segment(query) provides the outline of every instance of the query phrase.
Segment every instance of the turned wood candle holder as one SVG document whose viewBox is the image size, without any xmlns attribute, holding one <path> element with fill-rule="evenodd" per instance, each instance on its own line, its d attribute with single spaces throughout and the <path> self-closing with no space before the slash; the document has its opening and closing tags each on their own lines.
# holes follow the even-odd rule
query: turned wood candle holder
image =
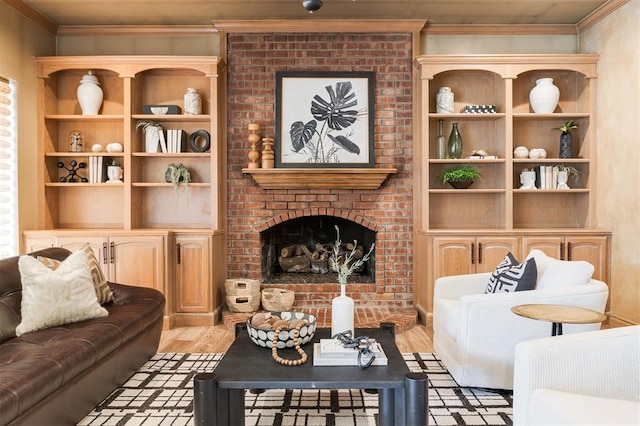
<svg viewBox="0 0 640 426">
<path fill-rule="evenodd" d="M 260 153 L 257 148 L 257 144 L 261 139 L 259 134 L 260 130 L 260 124 L 256 123 L 249 123 L 248 128 L 249 133 L 248 139 L 251 144 L 251 148 L 248 155 L 249 162 L 248 163 L 248 168 L 252 169 L 256 169 L 261 167 L 260 162 Z"/>
</svg>

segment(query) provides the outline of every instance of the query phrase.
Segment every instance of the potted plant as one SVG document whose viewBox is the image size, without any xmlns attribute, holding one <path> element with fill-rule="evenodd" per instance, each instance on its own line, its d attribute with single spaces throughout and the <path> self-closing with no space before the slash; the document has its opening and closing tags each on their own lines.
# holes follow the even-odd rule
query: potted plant
<svg viewBox="0 0 640 426">
<path fill-rule="evenodd" d="M 154 153 L 158 152 L 158 148 L 162 134 L 163 128 L 160 124 L 154 121 L 150 120 L 138 120 L 136 124 L 136 130 L 141 130 L 145 135 L 145 151 L 150 153 Z"/>
<path fill-rule="evenodd" d="M 577 181 L 580 171 L 573 167 L 569 166 L 562 165 L 558 165 L 557 189 L 570 189 L 567 183 L 570 177 L 573 181 Z"/>
<path fill-rule="evenodd" d="M 567 120 L 562 126 L 558 127 L 552 128 L 552 130 L 560 130 L 561 132 L 560 141 L 559 158 L 573 158 L 574 156 L 572 136 L 570 130 L 578 128 L 578 125 L 572 120 Z"/>
<path fill-rule="evenodd" d="M 176 164 L 172 163 L 167 166 L 165 173 L 165 180 L 168 182 L 173 184 L 177 192 L 181 183 L 183 186 L 183 191 L 187 191 L 189 183 L 191 182 L 190 171 L 181 163 Z"/>
<path fill-rule="evenodd" d="M 478 167 L 470 164 L 456 167 L 447 170 L 442 173 L 441 176 L 443 184 L 449 183 L 453 187 L 457 189 L 466 189 L 473 184 L 474 180 L 481 177 L 482 173 Z"/>
</svg>

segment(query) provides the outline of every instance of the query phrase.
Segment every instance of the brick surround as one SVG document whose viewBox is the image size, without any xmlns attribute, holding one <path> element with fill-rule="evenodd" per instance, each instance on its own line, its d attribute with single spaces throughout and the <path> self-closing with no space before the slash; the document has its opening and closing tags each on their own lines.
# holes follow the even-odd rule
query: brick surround
<svg viewBox="0 0 640 426">
<path fill-rule="evenodd" d="M 413 291 L 412 265 L 413 259 L 412 232 L 413 199 L 412 194 L 412 39 L 410 33 L 365 34 L 355 33 L 240 33 L 227 36 L 228 66 L 228 96 L 227 101 L 228 123 L 228 276 L 260 279 L 260 232 L 285 219 L 303 216 L 324 215 L 348 218 L 376 230 L 376 284 L 354 284 L 349 286 L 349 293 L 359 306 L 394 308 L 412 308 Z M 247 155 L 249 150 L 247 124 L 255 122 L 262 126 L 262 136 L 275 137 L 275 71 L 375 71 L 375 110 L 374 114 L 375 162 L 377 167 L 395 167 L 399 172 L 391 176 L 379 190 L 264 190 L 240 170 L 247 165 Z M 296 306 L 328 306 L 339 290 L 337 283 L 280 285 L 296 291 Z"/>
</svg>

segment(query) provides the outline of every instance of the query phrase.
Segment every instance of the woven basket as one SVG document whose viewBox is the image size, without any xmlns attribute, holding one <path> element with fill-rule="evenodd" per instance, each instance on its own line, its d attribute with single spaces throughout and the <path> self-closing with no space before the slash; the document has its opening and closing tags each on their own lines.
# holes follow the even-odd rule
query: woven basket
<svg viewBox="0 0 640 426">
<path fill-rule="evenodd" d="M 253 312 L 260 309 L 260 281 L 251 279 L 227 279 L 225 283 L 226 297 L 226 301 L 229 308 L 232 312 Z"/>
<path fill-rule="evenodd" d="M 293 306 L 295 295 L 295 291 L 276 288 L 269 288 L 262 290 L 261 298 L 263 309 L 270 311 L 289 311 Z"/>
<path fill-rule="evenodd" d="M 260 298 L 256 296 L 226 296 L 227 304 L 231 312 L 254 312 L 260 310 Z"/>
</svg>

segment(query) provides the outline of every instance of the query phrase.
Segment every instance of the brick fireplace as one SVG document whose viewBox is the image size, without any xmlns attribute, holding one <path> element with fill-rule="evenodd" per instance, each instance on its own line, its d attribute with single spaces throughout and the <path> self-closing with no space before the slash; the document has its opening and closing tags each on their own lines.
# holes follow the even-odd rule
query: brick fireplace
<svg viewBox="0 0 640 426">
<path fill-rule="evenodd" d="M 371 232 L 369 239 L 376 239 L 375 259 L 371 282 L 357 282 L 350 285 L 348 291 L 358 306 L 394 308 L 408 308 L 412 306 L 413 219 L 412 182 L 412 38 L 410 33 L 373 34 L 369 33 L 232 33 L 227 36 L 228 92 L 227 102 L 228 124 L 228 208 L 227 225 L 228 247 L 228 274 L 229 278 L 244 277 L 265 280 L 264 245 L 261 235 L 283 222 L 304 218 L 311 221 L 338 222 L 349 221 Z M 375 163 L 377 167 L 394 167 L 399 171 L 387 179 L 378 190 L 350 189 L 288 189 L 262 190 L 251 177 L 242 173 L 242 168 L 246 167 L 249 148 L 247 127 L 249 123 L 260 123 L 262 137 L 275 137 L 275 71 L 375 71 L 374 117 Z M 279 283 L 270 281 L 263 285 L 290 288 L 296 292 L 296 306 L 327 307 L 339 291 L 336 281 Z"/>
</svg>

